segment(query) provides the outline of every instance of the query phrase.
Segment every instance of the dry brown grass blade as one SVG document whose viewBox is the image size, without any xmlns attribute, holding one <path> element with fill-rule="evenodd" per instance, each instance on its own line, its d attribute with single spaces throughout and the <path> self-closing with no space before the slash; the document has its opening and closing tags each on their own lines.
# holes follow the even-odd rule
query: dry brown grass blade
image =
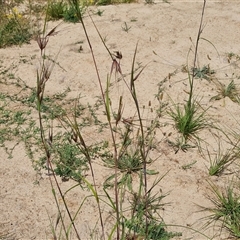
<svg viewBox="0 0 240 240">
<path fill-rule="evenodd" d="M 62 22 L 60 23 L 56 26 L 50 31 L 49 32 L 46 36 L 47 37 L 54 36 L 58 34 L 60 32 L 55 30 L 64 22 Z"/>
<path fill-rule="evenodd" d="M 111 68 L 110 75 L 111 77 L 112 75 L 113 70 L 115 70 L 115 76 L 116 78 L 116 74 L 119 72 L 122 76 L 121 65 L 120 67 L 120 62 L 116 62 L 118 61 L 115 59 L 113 59 L 113 60 Z"/>
<path fill-rule="evenodd" d="M 41 51 L 41 56 L 42 54 L 42 52 L 46 47 L 49 40 L 50 35 L 51 36 L 53 36 L 57 35 L 59 31 L 56 31 L 56 30 L 62 23 L 62 22 L 60 23 L 51 30 L 48 33 L 48 34 L 41 36 L 39 35 L 41 34 L 38 35 L 36 40 Z"/>
</svg>

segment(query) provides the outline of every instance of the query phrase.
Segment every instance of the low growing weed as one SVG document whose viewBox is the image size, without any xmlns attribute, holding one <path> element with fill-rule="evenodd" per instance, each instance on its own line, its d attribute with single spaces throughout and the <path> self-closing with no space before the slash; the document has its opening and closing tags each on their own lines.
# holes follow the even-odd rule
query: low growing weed
<svg viewBox="0 0 240 240">
<path fill-rule="evenodd" d="M 167 195 L 157 193 L 153 193 L 154 188 L 157 186 L 164 176 L 154 182 L 147 194 L 143 194 L 142 183 L 140 185 L 138 193 L 132 191 L 132 196 L 130 201 L 131 209 L 131 218 L 124 220 L 124 225 L 128 230 L 127 239 L 138 239 L 161 240 L 167 240 L 172 238 L 176 236 L 181 236 L 181 233 L 166 232 L 166 226 L 159 212 L 163 210 L 167 204 L 162 201 Z"/>
<path fill-rule="evenodd" d="M 29 42 L 32 37 L 33 33 L 31 32 L 31 28 L 29 19 L 22 15 L 17 9 L 17 7 L 15 7 L 8 10 L 8 9 L 0 13 L 1 14 L 0 27 L 0 48 L 1 48 L 13 45 L 20 45 L 24 43 L 29 43 Z"/>
<path fill-rule="evenodd" d="M 132 190 L 133 178 L 134 173 L 138 174 L 142 174 L 143 168 L 143 163 L 140 152 L 139 150 L 135 149 L 132 150 L 128 149 L 124 153 L 123 152 L 119 158 L 117 167 L 119 171 L 117 175 L 118 181 L 118 185 L 125 186 L 130 190 Z M 114 185 L 112 181 L 115 177 L 115 173 L 105 180 L 104 186 L 107 187 L 113 187 Z M 108 159 L 104 159 L 106 166 L 111 168 L 115 168 L 115 166 L 113 158 L 106 158 Z M 158 172 L 149 170 L 147 173 L 152 175 L 153 174 L 158 174 L 156 173 Z"/>
<path fill-rule="evenodd" d="M 239 104 L 240 102 L 240 96 L 239 98 L 240 92 L 235 83 L 234 80 L 230 80 L 232 81 L 228 84 L 227 85 L 223 84 L 219 81 L 215 81 L 217 86 L 218 94 L 210 99 L 213 100 L 218 100 L 223 99 L 227 97 L 233 101 Z"/>
<path fill-rule="evenodd" d="M 64 144 L 58 146 L 54 146 L 54 150 L 55 150 L 58 156 L 56 159 L 59 159 L 55 162 L 54 162 L 56 166 L 54 170 L 56 174 L 60 176 L 65 181 L 69 179 L 70 178 L 78 182 L 81 182 L 81 178 L 85 175 L 86 170 L 88 170 L 87 161 L 86 159 L 77 146 L 71 143 L 62 143 Z"/>
<path fill-rule="evenodd" d="M 193 73 L 193 76 L 196 78 L 204 79 L 210 81 L 215 73 L 215 71 L 210 69 L 210 65 L 206 65 L 201 68 L 198 68 L 196 67 L 192 69 Z"/>
</svg>

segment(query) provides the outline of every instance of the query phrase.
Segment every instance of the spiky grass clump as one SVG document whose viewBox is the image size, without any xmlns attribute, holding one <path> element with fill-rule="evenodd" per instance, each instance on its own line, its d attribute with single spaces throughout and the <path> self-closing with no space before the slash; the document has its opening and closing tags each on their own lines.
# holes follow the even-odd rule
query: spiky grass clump
<svg viewBox="0 0 240 240">
<path fill-rule="evenodd" d="M 212 159 L 210 154 L 208 150 L 208 156 L 210 161 L 209 174 L 211 176 L 215 175 L 219 176 L 226 168 L 228 166 L 234 162 L 238 157 L 238 155 L 239 154 L 235 153 L 234 149 L 228 149 L 225 153 L 221 152 L 221 148 L 219 147 L 217 154 L 214 157 L 214 159 Z"/>
<path fill-rule="evenodd" d="M 201 130 L 207 127 L 207 125 L 205 117 L 205 112 L 198 113 L 198 107 L 197 102 L 193 101 L 185 104 L 183 109 L 182 110 L 178 104 L 175 108 L 175 109 L 170 111 L 169 113 L 175 123 L 175 126 L 179 133 L 181 133 L 185 140 L 187 140 L 191 137 L 193 137 L 198 138 L 197 133 Z"/>
<path fill-rule="evenodd" d="M 213 213 L 208 217 L 210 218 L 210 222 L 216 221 L 220 221 L 222 223 L 222 227 L 226 228 L 231 234 L 231 235 L 235 237 L 240 238 L 240 204 L 239 189 L 234 189 L 231 185 L 226 188 L 225 191 L 220 191 L 217 187 L 217 186 L 210 184 L 212 191 L 213 192 L 215 197 L 209 199 L 213 203 L 214 207 L 205 209 Z"/>
</svg>

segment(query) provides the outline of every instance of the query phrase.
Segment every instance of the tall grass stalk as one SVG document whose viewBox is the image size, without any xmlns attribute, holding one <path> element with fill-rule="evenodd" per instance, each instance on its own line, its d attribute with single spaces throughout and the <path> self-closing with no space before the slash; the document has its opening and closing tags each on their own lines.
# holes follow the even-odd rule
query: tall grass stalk
<svg viewBox="0 0 240 240">
<path fill-rule="evenodd" d="M 53 127 L 51 126 L 48 133 L 48 137 L 46 139 L 46 135 L 43 124 L 42 109 L 44 98 L 44 93 L 46 84 L 50 78 L 52 72 L 56 61 L 50 63 L 45 60 L 44 55 L 47 44 L 50 37 L 56 34 L 56 27 L 52 29 L 49 33 L 46 34 L 46 19 L 44 25 L 43 32 L 42 36 L 38 36 L 37 40 L 40 50 L 41 63 L 40 68 L 37 72 L 37 106 L 39 123 L 40 127 L 41 139 L 45 153 L 46 157 L 46 163 L 48 171 L 50 183 L 52 188 L 52 190 L 62 224 L 66 238 L 68 239 L 68 234 L 59 205 L 56 195 L 53 182 L 51 176 L 52 174 L 57 188 L 63 202 L 71 223 L 75 231 L 77 238 L 81 239 L 76 228 L 75 224 L 68 207 L 63 193 L 59 185 L 58 181 L 54 172 L 52 163 L 51 158 L 51 148 L 53 141 Z"/>
<path fill-rule="evenodd" d="M 197 61 L 198 49 L 200 39 L 203 29 L 203 21 L 204 15 L 206 4 L 206 0 L 204 0 L 203 3 L 201 17 L 199 28 L 196 41 L 194 55 L 193 65 L 192 72 L 192 79 L 189 75 L 190 92 L 189 94 L 189 98 L 188 102 L 190 108 L 191 107 L 193 94 L 193 86 L 195 75 L 195 70 Z"/>
<path fill-rule="evenodd" d="M 83 19 L 81 11 L 79 9 L 79 1 L 77 0 L 70 0 L 71 4 L 75 7 L 76 13 L 78 18 L 81 23 L 89 46 L 93 61 L 96 72 L 102 98 L 105 107 L 106 113 L 108 117 L 107 118 L 110 130 L 114 148 L 114 155 L 115 165 L 117 165 L 117 149 L 113 128 L 111 121 L 110 114 L 110 108 L 109 97 L 105 98 L 104 92 L 97 65 L 91 42 L 86 28 Z M 115 195 L 116 209 L 117 229 L 117 240 L 120 239 L 120 230 L 119 225 L 120 221 L 119 210 L 119 201 L 118 197 L 117 178 L 117 168 L 115 168 Z M 97 201 L 100 219 L 102 230 L 103 239 L 105 239 L 104 227 L 101 210 L 99 201 Z M 93 177 L 94 185 L 96 193 L 97 191 L 93 170 L 91 166 L 91 165 L 90 165 L 92 177 Z M 108 86 L 109 80 L 108 78 L 107 82 L 107 86 Z M 107 90 L 107 95 L 108 93 L 108 88 Z"/>
<path fill-rule="evenodd" d="M 195 98 L 193 98 L 194 82 L 196 75 L 195 71 L 196 67 L 198 52 L 199 43 L 200 39 L 203 29 L 203 22 L 204 12 L 206 4 L 206 0 L 204 0 L 199 28 L 195 45 L 192 72 L 189 69 L 189 65 L 187 62 L 187 69 L 189 85 L 189 94 L 186 102 L 183 109 L 178 106 L 180 105 L 175 105 L 175 109 L 170 109 L 169 114 L 174 121 L 175 125 L 183 140 L 183 144 L 178 148 L 187 149 L 184 146 L 190 137 L 194 137 L 198 141 L 199 139 L 196 133 L 200 130 L 205 128 L 207 125 L 205 118 L 205 111 L 198 113 L 199 106 Z M 188 53 L 187 60 L 188 60 L 191 48 Z M 178 146 L 178 143 L 174 144 Z"/>
<path fill-rule="evenodd" d="M 120 73 L 126 84 L 131 94 L 136 106 L 139 122 L 141 132 L 140 149 L 141 154 L 143 161 L 144 185 L 145 193 L 147 193 L 147 180 L 146 165 L 147 161 L 146 160 L 147 156 L 145 148 L 145 137 L 141 114 L 135 87 L 135 81 L 137 80 L 144 68 L 135 76 L 135 65 L 137 49 L 137 44 L 136 46 L 132 63 L 131 75 L 130 82 L 130 87 L 127 83 L 121 71 L 120 65 L 112 55 L 106 45 L 102 37 L 95 24 L 94 25 L 103 43 L 111 57 L 113 61 L 112 66 L 110 77 L 108 74 L 107 81 L 107 88 L 105 94 L 102 85 L 94 54 L 87 30 L 84 23 L 81 13 L 78 9 L 78 0 L 71 0 L 73 5 L 76 7 L 77 14 L 79 19 L 82 24 L 92 56 L 92 57 L 97 75 L 98 80 L 103 101 L 104 101 L 105 108 L 108 122 L 112 138 L 114 149 L 115 173 L 115 181 L 114 185 L 115 195 L 115 204 L 117 224 L 116 228 L 117 236 L 116 235 L 117 240 L 120 239 L 120 224 L 119 201 L 118 185 L 117 181 L 118 163 L 119 158 L 118 153 L 116 141 L 111 120 L 109 91 L 109 87 L 113 69 L 119 73 Z M 121 117 L 121 107 L 119 107 L 118 116 L 116 120 L 116 126 L 118 123 L 118 121 Z M 147 229 L 148 225 L 146 221 L 146 233 L 148 232 Z M 116 57 L 121 59 L 121 53 Z"/>
</svg>

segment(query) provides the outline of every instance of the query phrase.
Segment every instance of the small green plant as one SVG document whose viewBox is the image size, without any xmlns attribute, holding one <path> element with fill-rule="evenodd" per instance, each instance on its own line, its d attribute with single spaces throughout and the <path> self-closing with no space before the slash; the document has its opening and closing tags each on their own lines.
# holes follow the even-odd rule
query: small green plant
<svg viewBox="0 0 240 240">
<path fill-rule="evenodd" d="M 175 233 L 169 232 L 166 230 L 166 226 L 164 222 L 159 222 L 155 220 L 149 220 L 147 223 L 148 227 L 148 231 L 146 234 L 145 228 L 146 230 L 146 225 L 145 218 L 140 214 L 145 210 L 140 208 L 137 210 L 140 211 L 133 219 L 127 220 L 126 220 L 125 224 L 128 229 L 132 232 L 134 232 L 135 233 L 130 233 L 126 235 L 126 239 L 136 239 L 157 240 L 168 240 L 176 236 L 181 236 L 181 234 L 177 234 Z"/>
<path fill-rule="evenodd" d="M 210 65 L 206 65 L 201 68 L 198 68 L 196 67 L 192 69 L 194 77 L 202 79 L 205 79 L 209 81 L 213 78 L 212 77 L 215 73 L 215 71 L 210 69 Z"/>
<path fill-rule="evenodd" d="M 145 0 L 145 3 L 148 4 L 154 4 L 155 3 L 154 0 Z"/>
<path fill-rule="evenodd" d="M 214 159 L 212 159 L 212 158 L 209 151 L 208 152 L 208 157 L 210 161 L 209 174 L 211 176 L 215 175 L 219 175 L 223 172 L 225 168 L 231 164 L 236 160 L 238 159 L 238 155 L 235 151 L 235 147 L 232 148 L 227 150 L 223 153 L 221 150 L 220 144 L 219 143 L 218 150 L 218 151 L 214 157 Z"/>
<path fill-rule="evenodd" d="M 63 180 L 67 180 L 70 178 L 78 182 L 81 182 L 83 176 L 85 171 L 88 170 L 87 162 L 86 159 L 77 146 L 73 144 L 67 143 L 63 143 L 63 144 L 59 146 L 55 146 L 56 151 L 59 157 L 57 158 L 58 160 L 56 163 L 55 161 L 56 167 L 54 170 L 56 174 L 60 176 Z"/>
<path fill-rule="evenodd" d="M 128 33 L 131 28 L 132 27 L 128 26 L 128 25 L 125 21 L 124 24 L 122 26 L 122 30 Z"/>
<path fill-rule="evenodd" d="M 174 233 L 166 231 L 166 226 L 159 212 L 164 209 L 166 204 L 161 201 L 168 195 L 158 194 L 152 194 L 153 189 L 156 187 L 163 177 L 155 181 L 152 186 L 146 194 L 142 194 L 143 191 L 140 189 L 138 193 L 133 192 L 132 197 L 130 201 L 132 211 L 130 219 L 124 219 L 124 225 L 128 230 L 127 235 L 127 239 L 138 239 L 159 240 L 168 240 L 176 236 L 181 236 L 181 233 Z M 140 188 L 143 186 L 140 184 Z"/>
<path fill-rule="evenodd" d="M 194 101 L 188 102 L 185 104 L 183 109 L 182 110 L 178 104 L 173 111 L 172 108 L 169 113 L 175 123 L 175 126 L 179 133 L 181 133 L 183 137 L 186 141 L 191 137 L 197 138 L 198 139 L 197 133 L 201 130 L 207 127 L 206 119 L 205 118 L 205 111 L 199 113 L 198 111 L 198 107 L 197 102 Z"/>
<path fill-rule="evenodd" d="M 206 78 L 206 74 L 212 73 L 209 66 L 202 69 L 199 69 L 196 67 L 198 46 L 203 27 L 202 23 L 206 1 L 204 1 L 202 12 L 202 16 L 200 24 L 197 38 L 195 46 L 193 66 L 190 72 L 188 65 L 184 66 L 183 70 L 187 72 L 188 76 L 189 88 L 188 97 L 182 108 L 178 105 L 175 104 L 174 109 L 170 109 L 168 113 L 173 120 L 175 124 L 176 129 L 181 134 L 180 138 L 175 145 L 179 145 L 178 149 L 186 150 L 189 146 L 188 141 L 190 139 L 199 142 L 200 138 L 198 136 L 198 132 L 203 129 L 209 126 L 206 120 L 205 116 L 206 110 L 200 111 L 200 105 L 193 96 L 194 84 L 196 78 Z M 161 91 L 161 84 L 159 87 L 159 91 Z"/>
<path fill-rule="evenodd" d="M 97 14 L 95 15 L 102 16 L 104 12 L 104 10 L 97 9 L 98 10 L 94 13 Z"/>
<path fill-rule="evenodd" d="M 134 150 L 131 152 L 128 150 L 122 154 L 118 161 L 118 165 L 117 168 L 118 168 L 120 172 L 118 172 L 118 185 L 126 186 L 129 188 L 128 189 L 132 190 L 133 174 L 135 173 L 140 174 L 143 169 L 143 162 L 139 150 Z M 105 181 L 104 186 L 107 187 L 112 187 L 114 186 L 112 182 L 113 181 L 115 177 L 115 173 L 108 177 Z M 114 162 L 114 158 L 109 158 L 104 160 L 104 161 L 106 165 L 107 166 L 111 168 L 115 168 Z M 155 174 L 158 172 L 152 171 L 147 171 L 151 174 Z"/>
<path fill-rule="evenodd" d="M 118 173 L 115 173 L 106 179 L 105 183 L 105 187 L 114 186 L 112 181 L 117 177 L 119 186 L 127 186 L 129 190 L 132 190 L 132 183 L 134 174 L 136 174 L 140 177 L 144 168 L 144 161 L 142 156 L 141 147 L 141 137 L 138 125 L 134 125 L 134 118 L 124 119 L 123 117 L 122 122 L 124 125 L 113 130 L 120 135 L 120 141 L 117 146 L 118 154 L 118 159 L 115 163 L 113 156 L 108 158 L 102 159 L 107 167 L 118 169 Z M 148 147 L 145 154 L 147 155 L 149 150 L 153 147 L 152 139 L 154 135 L 154 131 L 158 125 L 154 121 L 147 127 L 147 131 L 145 131 L 145 140 Z M 121 102 L 118 113 L 113 113 L 114 118 L 118 125 L 122 113 Z M 146 169 L 146 174 L 152 175 L 158 173 L 152 170 Z M 149 164 L 153 161 L 149 158 L 145 163 Z"/>
<path fill-rule="evenodd" d="M 228 52 L 230 53 L 227 53 L 227 59 L 228 63 L 232 63 L 234 61 L 239 61 L 240 60 L 240 56 L 232 52 Z"/>
<path fill-rule="evenodd" d="M 54 1 L 50 2 L 47 9 L 47 14 L 48 20 L 58 20 L 63 18 L 64 17 L 64 13 L 67 11 L 67 7 L 68 7 L 67 3 L 62 0 L 63 1 L 56 1 L 56 2 Z"/>
<path fill-rule="evenodd" d="M 29 43 L 33 33 L 31 32 L 31 28 L 29 20 L 26 18 L 20 13 L 19 12 L 17 8 L 15 8 L 17 7 L 13 8 L 9 11 L 6 10 L 5 13 L 1 13 L 0 16 L 2 18 L 0 21 L 0 48 L 2 48 L 13 45 L 20 45 L 24 43 Z"/>
<path fill-rule="evenodd" d="M 210 208 L 205 208 L 203 209 L 209 211 L 213 214 L 207 217 L 210 219 L 207 224 L 208 225 L 213 222 L 217 221 L 221 221 L 221 226 L 229 231 L 231 235 L 237 238 L 240 238 L 240 204 L 239 189 L 237 189 L 230 185 L 223 191 L 220 191 L 215 185 L 211 184 L 210 184 L 214 197 L 212 198 L 209 197 L 210 201 L 213 203 L 214 207 Z"/>
<path fill-rule="evenodd" d="M 63 0 L 54 2 L 56 1 L 50 2 L 50 3 L 47 9 L 47 19 L 50 20 L 57 20 L 62 19 L 67 22 L 70 22 L 75 23 L 79 21 L 79 19 L 78 19 L 75 7 L 71 4 Z M 82 14 L 84 13 L 84 6 L 82 5 L 78 5 L 79 10 L 83 13 Z"/>
<path fill-rule="evenodd" d="M 63 16 L 63 17 L 65 21 L 75 23 L 79 21 L 79 20 L 77 16 L 76 10 L 74 6 L 71 5 L 67 7 L 66 11 L 64 11 Z M 79 9 L 82 13 L 83 15 L 84 9 L 84 8 L 79 5 Z"/>
<path fill-rule="evenodd" d="M 220 81 L 215 81 L 216 84 L 218 89 L 218 94 L 215 96 L 210 99 L 212 100 L 219 100 L 227 97 L 233 101 L 233 102 L 240 103 L 240 99 L 239 95 L 240 93 L 235 83 L 234 84 L 234 80 L 233 80 L 227 85 L 222 84 Z"/>
<path fill-rule="evenodd" d="M 175 150 L 175 154 L 177 154 L 179 150 L 183 150 L 181 151 L 185 152 L 189 149 L 197 147 L 195 145 L 191 145 L 185 141 L 187 140 L 182 136 L 178 136 L 175 141 L 170 141 L 172 140 L 167 139 L 168 144 Z"/>
</svg>

